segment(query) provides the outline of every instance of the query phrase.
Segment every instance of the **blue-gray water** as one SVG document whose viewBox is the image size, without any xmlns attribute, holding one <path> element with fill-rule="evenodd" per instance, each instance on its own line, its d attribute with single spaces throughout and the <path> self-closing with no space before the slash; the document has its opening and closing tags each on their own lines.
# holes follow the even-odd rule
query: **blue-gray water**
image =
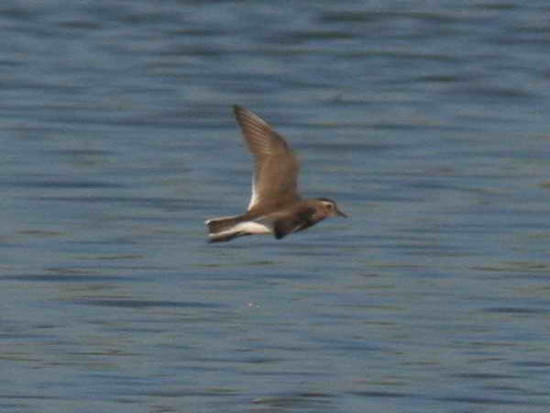
<svg viewBox="0 0 550 413">
<path fill-rule="evenodd" d="M 0 4 L 0 148 L 0 411 L 8 413 L 274 412 L 545 413 L 550 410 L 550 5 L 547 0 L 270 2 L 266 1 L 5 1 Z M 234 102 L 250 108 L 272 122 L 286 136 L 303 161 L 302 187 L 305 195 L 333 197 L 352 218 L 331 220 L 280 241 L 267 237 L 248 237 L 217 245 L 206 244 L 204 218 L 240 213 L 248 203 L 251 163 L 230 110 Z"/>
</svg>

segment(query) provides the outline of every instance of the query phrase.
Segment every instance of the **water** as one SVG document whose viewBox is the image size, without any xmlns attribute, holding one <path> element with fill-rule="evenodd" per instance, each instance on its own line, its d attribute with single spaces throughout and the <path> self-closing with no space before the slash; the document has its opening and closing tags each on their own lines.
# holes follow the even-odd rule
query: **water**
<svg viewBox="0 0 550 413">
<path fill-rule="evenodd" d="M 4 1 L 0 7 L 1 162 L 0 303 L 0 411 L 5 412 L 355 412 L 544 413 L 550 408 L 549 328 L 550 150 L 548 111 L 550 100 L 550 7 L 546 1 L 522 1 L 284 2 L 62 2 Z M 306 195 L 332 197 L 352 219 L 333 219 L 280 241 L 265 237 L 249 237 L 216 246 L 205 243 L 205 218 L 241 212 L 248 202 L 251 160 L 244 150 L 230 107 L 234 102 L 250 108 L 276 125 L 303 159 L 302 187 Z"/>
</svg>

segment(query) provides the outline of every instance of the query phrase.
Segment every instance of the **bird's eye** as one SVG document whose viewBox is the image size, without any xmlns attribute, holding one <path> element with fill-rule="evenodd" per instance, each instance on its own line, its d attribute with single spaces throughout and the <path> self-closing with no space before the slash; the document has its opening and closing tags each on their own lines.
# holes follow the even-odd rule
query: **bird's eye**
<svg viewBox="0 0 550 413">
<path fill-rule="evenodd" d="M 331 204 L 327 204 L 327 208 L 330 209 L 334 208 L 333 207 L 333 205 Z"/>
</svg>

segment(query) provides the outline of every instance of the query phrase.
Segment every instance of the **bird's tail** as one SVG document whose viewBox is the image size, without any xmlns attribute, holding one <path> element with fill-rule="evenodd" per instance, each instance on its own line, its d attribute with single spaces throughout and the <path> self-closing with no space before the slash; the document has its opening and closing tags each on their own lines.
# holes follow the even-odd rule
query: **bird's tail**
<svg viewBox="0 0 550 413">
<path fill-rule="evenodd" d="M 234 216 L 230 217 L 213 218 L 205 222 L 208 228 L 209 238 L 209 242 L 219 242 L 228 241 L 236 237 L 247 234 L 241 232 L 235 228 L 238 224 L 244 221 L 241 216 Z"/>
</svg>

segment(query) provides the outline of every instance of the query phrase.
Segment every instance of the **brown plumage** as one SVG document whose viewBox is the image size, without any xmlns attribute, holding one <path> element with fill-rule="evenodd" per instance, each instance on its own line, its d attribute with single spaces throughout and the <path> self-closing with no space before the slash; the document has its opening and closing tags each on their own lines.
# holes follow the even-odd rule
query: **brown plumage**
<svg viewBox="0 0 550 413">
<path fill-rule="evenodd" d="M 302 200 L 298 193 L 297 186 L 299 163 L 284 138 L 279 134 L 266 122 L 251 111 L 236 105 L 233 111 L 241 129 L 247 148 L 254 157 L 255 164 L 251 199 L 246 213 L 238 216 L 216 218 L 206 221 L 209 232 L 209 242 L 227 241 L 240 236 L 258 234 L 272 234 L 279 240 L 290 233 L 301 231 L 328 217 L 335 216 L 346 216 L 331 199 L 323 198 Z"/>
</svg>

